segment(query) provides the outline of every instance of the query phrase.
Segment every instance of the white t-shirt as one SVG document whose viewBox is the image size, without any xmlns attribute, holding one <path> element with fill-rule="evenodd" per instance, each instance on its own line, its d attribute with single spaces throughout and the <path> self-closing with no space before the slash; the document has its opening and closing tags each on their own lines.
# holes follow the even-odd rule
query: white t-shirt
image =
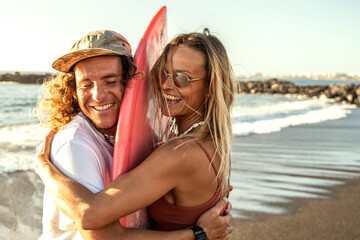
<svg viewBox="0 0 360 240">
<path fill-rule="evenodd" d="M 95 128 L 85 117 L 82 112 L 80 113 L 60 131 L 55 136 L 51 148 L 51 160 L 56 167 L 65 175 L 75 180 L 95 193 L 104 189 L 104 180 L 110 182 L 110 176 L 112 160 L 113 146 L 105 139 L 104 135 Z M 72 220 L 66 216 L 58 209 L 45 189 L 43 204 L 43 233 L 40 240 L 57 239 L 82 239 L 75 226 Z"/>
</svg>

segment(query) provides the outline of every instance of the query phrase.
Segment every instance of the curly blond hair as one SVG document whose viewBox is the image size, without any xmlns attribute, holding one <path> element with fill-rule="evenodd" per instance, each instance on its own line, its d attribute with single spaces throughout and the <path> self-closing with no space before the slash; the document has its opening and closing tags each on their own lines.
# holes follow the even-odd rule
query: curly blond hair
<svg viewBox="0 0 360 240">
<path fill-rule="evenodd" d="M 65 125 L 71 121 L 71 120 L 80 110 L 78 103 L 75 97 L 76 93 L 76 88 L 74 71 L 69 73 L 61 73 L 52 76 L 46 79 L 42 85 L 43 95 L 39 100 L 36 107 L 36 114 L 41 123 L 45 125 L 45 127 L 57 132 Z"/>
<path fill-rule="evenodd" d="M 234 99 L 235 89 L 234 74 L 225 48 L 218 38 L 210 33 L 206 27 L 202 33 L 196 33 L 182 34 L 171 40 L 151 70 L 152 91 L 153 93 L 156 112 L 155 116 L 157 116 L 159 121 L 157 124 L 161 124 L 161 106 L 164 102 L 161 84 L 162 73 L 165 68 L 168 56 L 173 54 L 177 47 L 184 46 L 200 51 L 204 54 L 206 60 L 206 64 L 205 68 L 207 73 L 206 78 L 207 90 L 207 94 L 204 100 L 205 109 L 204 118 L 205 123 L 194 137 L 195 140 L 207 140 L 211 139 L 214 143 L 216 151 L 215 153 L 219 155 L 221 160 L 218 176 L 222 179 L 221 183 L 224 194 L 227 194 L 229 190 L 230 166 L 230 156 L 232 141 L 232 126 L 230 113 Z M 158 134 L 165 139 L 169 133 L 169 126 L 167 126 L 165 132 Z"/>
<path fill-rule="evenodd" d="M 73 117 L 77 115 L 80 111 L 80 107 L 76 98 L 76 81 L 73 69 L 68 73 L 61 73 L 52 76 L 46 79 L 45 80 L 42 86 L 43 96 L 39 98 L 37 105 L 35 109 L 35 114 L 40 121 L 45 127 L 57 132 L 64 126 L 71 121 Z M 125 87 L 128 81 L 128 80 L 136 74 L 136 67 L 133 62 L 133 57 L 120 56 L 123 67 L 123 83 Z"/>
</svg>

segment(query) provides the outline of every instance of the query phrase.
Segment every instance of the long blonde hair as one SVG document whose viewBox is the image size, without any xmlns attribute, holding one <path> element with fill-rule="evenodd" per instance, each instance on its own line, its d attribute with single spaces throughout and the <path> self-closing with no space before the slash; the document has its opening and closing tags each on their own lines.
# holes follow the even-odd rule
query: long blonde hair
<svg viewBox="0 0 360 240">
<path fill-rule="evenodd" d="M 225 48 L 218 38 L 211 34 L 208 29 L 204 29 L 203 33 L 196 33 L 182 34 L 173 39 L 165 48 L 162 54 L 153 67 L 151 71 L 151 79 L 152 91 L 156 110 L 155 114 L 158 118 L 159 122 L 162 121 L 160 115 L 161 107 L 163 96 L 161 89 L 161 78 L 162 72 L 165 68 L 168 55 L 173 53 L 176 48 L 180 46 L 185 46 L 195 50 L 201 51 L 204 55 L 206 60 L 205 68 L 207 73 L 206 80 L 208 91 L 204 101 L 205 107 L 204 124 L 195 136 L 195 140 L 213 140 L 215 147 L 215 153 L 219 155 L 221 160 L 220 167 L 218 171 L 218 175 L 222 180 L 222 188 L 225 195 L 229 190 L 230 164 L 230 156 L 232 141 L 231 107 L 234 100 L 235 87 L 233 71 L 227 54 Z M 166 137 L 169 133 L 169 125 L 166 129 L 160 137 Z"/>
</svg>

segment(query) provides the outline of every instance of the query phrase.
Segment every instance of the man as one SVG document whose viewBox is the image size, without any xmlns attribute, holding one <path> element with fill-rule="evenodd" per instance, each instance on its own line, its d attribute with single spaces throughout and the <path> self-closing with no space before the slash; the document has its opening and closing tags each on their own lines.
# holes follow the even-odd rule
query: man
<svg viewBox="0 0 360 240">
<path fill-rule="evenodd" d="M 53 64 L 53 68 L 64 73 L 58 75 L 44 83 L 44 98 L 38 103 L 38 111 L 44 113 L 46 126 L 57 132 L 51 147 L 51 158 L 55 166 L 64 174 L 80 183 L 93 192 L 100 192 L 104 187 L 104 182 L 110 180 L 110 172 L 111 168 L 114 138 L 124 89 L 128 80 L 135 74 L 136 68 L 133 63 L 131 48 L 127 40 L 121 35 L 112 31 L 92 31 L 75 43 L 70 52 L 56 60 Z M 121 239 L 133 238 L 138 239 L 175 239 L 179 238 L 192 239 L 194 234 L 189 230 L 170 232 L 159 232 L 142 230 L 133 230 L 122 228 L 118 221 L 101 230 L 91 231 L 86 231 L 75 227 L 72 221 L 58 210 L 46 190 L 44 196 L 43 232 L 42 239 L 81 239 L 81 235 L 86 238 L 100 234 L 104 239 L 122 236 Z M 208 234 L 215 237 L 220 232 L 216 229 L 221 228 L 226 236 L 231 230 L 224 231 L 223 224 L 228 225 L 231 219 L 231 215 L 224 217 L 217 216 L 223 209 L 224 202 L 220 202 L 218 206 L 206 213 L 199 220 L 198 224 L 204 228 Z M 145 228 L 144 224 L 136 227 Z M 217 226 L 208 229 L 207 226 Z"/>
</svg>

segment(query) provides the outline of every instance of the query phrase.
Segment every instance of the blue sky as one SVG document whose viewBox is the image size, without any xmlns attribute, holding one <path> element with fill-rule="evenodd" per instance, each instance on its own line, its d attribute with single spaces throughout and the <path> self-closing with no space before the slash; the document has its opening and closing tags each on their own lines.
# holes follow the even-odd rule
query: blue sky
<svg viewBox="0 0 360 240">
<path fill-rule="evenodd" d="M 182 32 L 199 31 L 206 27 L 218 35 L 226 47 L 236 73 L 241 74 L 261 72 L 265 74 L 296 74 L 311 73 L 318 74 L 326 72 L 360 73 L 360 0 L 305 0 L 301 1 L 269 0 L 200 0 L 192 1 L 188 0 L 178 1 L 138 0 L 127 1 L 119 0 L 96 1 L 92 0 L 67 0 L 57 1 L 35 0 L 16 0 L 10 1 L 0 0 L 0 70 L 39 71 L 51 71 L 51 64 L 58 57 L 66 53 L 74 42 L 91 30 L 110 29 L 119 32 L 128 38 L 134 49 L 153 15 L 165 4 L 168 9 L 168 19 L 169 39 Z"/>
</svg>

